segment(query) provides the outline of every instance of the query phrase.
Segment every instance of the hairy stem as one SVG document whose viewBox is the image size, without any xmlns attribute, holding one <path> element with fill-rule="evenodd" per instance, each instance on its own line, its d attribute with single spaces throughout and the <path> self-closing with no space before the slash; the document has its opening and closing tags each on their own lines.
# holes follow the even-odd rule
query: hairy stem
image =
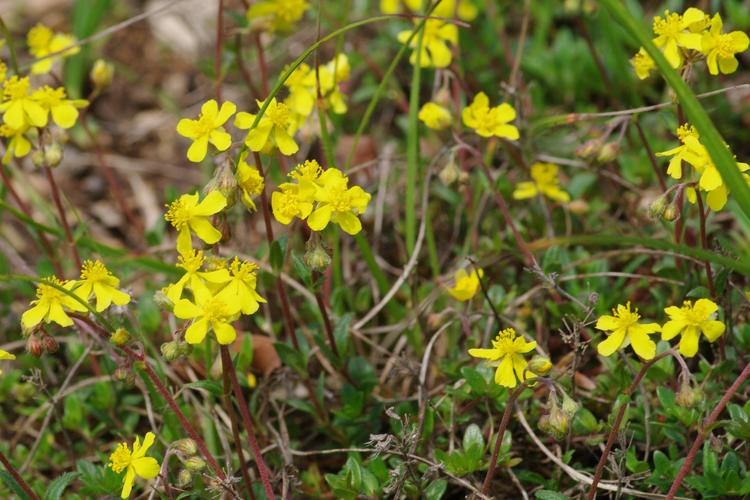
<svg viewBox="0 0 750 500">
<path fill-rule="evenodd" d="M 39 496 L 37 495 L 20 475 L 3 453 L 0 450 L 0 461 L 4 466 L 16 482 L 32 500 L 39 500 Z"/>
<path fill-rule="evenodd" d="M 495 444 L 488 468 L 482 486 L 481 492 L 486 495 L 489 493 L 489 489 L 495 473 L 498 458 L 504 434 L 509 422 L 512 410 L 515 404 L 517 398 L 526 387 L 526 382 L 524 381 L 515 389 L 510 394 L 505 409 L 498 428 Z"/>
<path fill-rule="evenodd" d="M 59 189 L 52 173 L 51 168 L 47 167 L 43 167 L 49 183 L 54 203 L 57 209 L 68 245 L 79 270 L 82 266 L 82 262 L 67 219 L 64 208 L 61 201 Z"/>
</svg>

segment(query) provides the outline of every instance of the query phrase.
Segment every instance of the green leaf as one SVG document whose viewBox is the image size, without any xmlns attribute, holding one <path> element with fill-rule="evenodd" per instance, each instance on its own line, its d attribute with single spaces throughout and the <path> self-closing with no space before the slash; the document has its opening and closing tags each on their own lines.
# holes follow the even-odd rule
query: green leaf
<svg viewBox="0 0 750 500">
<path fill-rule="evenodd" d="M 352 313 L 344 314 L 335 325 L 333 331 L 335 343 L 339 353 L 342 358 L 346 355 L 348 349 L 349 331 L 349 327 L 353 317 Z"/>
<path fill-rule="evenodd" d="M 46 491 L 43 498 L 45 500 L 58 500 L 61 498 L 64 491 L 80 474 L 79 472 L 66 472 L 51 482 Z"/>
<path fill-rule="evenodd" d="M 184 385 L 185 388 L 196 389 L 203 389 L 218 397 L 224 396 L 223 386 L 219 382 L 212 380 L 199 380 L 194 382 Z"/>
<path fill-rule="evenodd" d="M 689 87 L 682 79 L 676 70 L 672 68 L 662 53 L 652 41 L 652 36 L 644 27 L 643 23 L 630 14 L 621 0 L 600 0 L 613 17 L 645 50 L 653 60 L 661 74 L 675 93 L 686 114 L 688 121 L 697 128 L 702 142 L 708 151 L 724 182 L 745 216 L 750 217 L 750 189 L 743 177 L 730 150 L 725 146 L 725 142 L 708 115 Z"/>
<path fill-rule="evenodd" d="M 275 240 L 271 244 L 269 260 L 272 269 L 277 275 L 283 267 L 284 256 L 286 244 L 286 238 L 285 236 Z"/>
<path fill-rule="evenodd" d="M 425 500 L 440 500 L 443 496 L 447 488 L 447 481 L 443 479 L 440 479 L 433 481 L 424 489 L 423 493 Z"/>
<path fill-rule="evenodd" d="M 467 428 L 463 437 L 463 449 L 466 457 L 469 461 L 474 462 L 481 460 L 484 453 L 484 439 L 481 430 L 478 425 L 472 423 Z"/>
<path fill-rule="evenodd" d="M 567 500 L 570 498 L 562 493 L 551 490 L 540 490 L 534 493 L 537 500 Z"/>
<path fill-rule="evenodd" d="M 306 362 L 303 355 L 293 347 L 285 343 L 277 342 L 274 346 L 282 362 L 299 373 L 306 375 Z"/>
<path fill-rule="evenodd" d="M 4 484 L 16 494 L 21 499 L 28 500 L 29 497 L 19 484 L 15 480 L 9 473 L 4 470 L 0 470 L 0 478 Z"/>
</svg>

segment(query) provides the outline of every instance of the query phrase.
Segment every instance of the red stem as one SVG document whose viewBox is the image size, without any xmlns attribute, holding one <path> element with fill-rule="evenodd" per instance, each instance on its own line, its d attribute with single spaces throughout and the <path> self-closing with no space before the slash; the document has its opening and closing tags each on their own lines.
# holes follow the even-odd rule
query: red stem
<svg viewBox="0 0 750 500">
<path fill-rule="evenodd" d="M 716 421 L 730 400 L 750 374 L 750 362 L 729 388 L 717 405 L 705 421 L 688 454 L 683 464 L 674 480 L 666 497 L 666 500 L 672 500 L 675 496 L 680 486 L 686 475 L 690 470 L 695 457 L 711 427 Z"/>
<path fill-rule="evenodd" d="M 504 433 L 508 425 L 513 407 L 517 398 L 526 386 L 526 381 L 513 390 L 510 394 L 500 423 L 498 429 L 494 448 L 487 472 L 485 476 L 481 490 L 482 494 L 487 495 L 495 472 L 500 449 L 502 442 Z"/>
<path fill-rule="evenodd" d="M 39 500 L 39 496 L 34 492 L 9 461 L 4 454 L 0 450 L 0 461 L 5 467 L 16 482 L 25 492 L 32 500 Z"/>
<path fill-rule="evenodd" d="M 54 179 L 51 168 L 45 166 L 44 168 L 51 190 L 52 196 L 62 223 L 66 239 L 77 265 L 79 270 L 82 266 L 82 262 L 71 231 L 60 196 L 59 189 Z"/>
<path fill-rule="evenodd" d="M 240 386 L 238 382 L 236 372 L 228 349 L 226 345 L 221 345 L 222 370 L 229 375 L 245 429 L 248 435 L 248 439 L 258 468 L 259 473 L 265 489 L 266 497 L 271 500 L 276 499 L 269 481 L 269 473 L 265 463 L 255 435 L 247 404 Z"/>
<path fill-rule="evenodd" d="M 222 63 L 222 51 L 223 25 L 223 18 L 224 0 L 218 0 L 217 26 L 214 67 L 215 89 L 217 102 L 221 105 L 222 99 L 222 77 L 221 73 Z"/>
</svg>

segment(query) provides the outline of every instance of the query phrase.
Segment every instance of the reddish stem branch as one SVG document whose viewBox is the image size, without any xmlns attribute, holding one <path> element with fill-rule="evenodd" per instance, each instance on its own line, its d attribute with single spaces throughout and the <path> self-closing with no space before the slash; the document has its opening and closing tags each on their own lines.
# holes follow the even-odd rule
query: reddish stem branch
<svg viewBox="0 0 750 500">
<path fill-rule="evenodd" d="M 248 410 L 247 404 L 237 378 L 235 369 L 228 349 L 226 345 L 221 345 L 222 370 L 228 374 L 231 382 L 243 422 L 248 438 L 265 491 L 267 499 L 273 500 L 275 497 L 273 490 L 270 484 L 269 473 L 265 463 L 259 446 L 255 434 Z"/>
<path fill-rule="evenodd" d="M 699 210 L 700 226 L 700 234 L 702 247 L 706 250 L 709 250 L 706 229 L 706 214 L 700 190 L 697 188 L 695 189 L 698 209 Z M 709 261 L 705 259 L 704 263 L 706 274 L 708 287 L 712 297 L 716 297 L 715 289 L 712 271 Z"/>
<path fill-rule="evenodd" d="M 515 389 L 510 394 L 502 418 L 498 427 L 495 444 L 487 472 L 484 479 L 481 491 L 485 496 L 489 493 L 489 489 L 495 473 L 498 458 L 504 434 L 510 419 L 511 413 L 517 398 L 526 386 L 525 380 Z"/>
<path fill-rule="evenodd" d="M 231 421 L 231 428 L 234 441 L 238 455 L 240 466 L 240 470 L 249 499 L 256 500 L 252 488 L 252 482 L 249 475 L 244 453 L 240 441 L 240 436 L 239 427 L 237 421 L 237 416 L 231 401 L 231 392 L 229 374 L 226 370 L 223 370 L 224 403 L 225 409 L 229 416 Z"/>
<path fill-rule="evenodd" d="M 588 495 L 588 500 L 592 500 L 596 498 L 597 487 L 602 476 L 607 459 L 615 441 L 626 410 L 629 404 L 625 402 L 619 407 L 602 454 L 596 468 L 592 483 Z M 664 352 L 645 362 L 633 381 L 623 394 L 629 397 L 634 393 L 646 373 L 656 362 L 665 357 L 672 354 L 671 350 Z"/>
<path fill-rule="evenodd" d="M 68 245 L 79 269 L 82 267 L 82 262 L 71 231 L 60 196 L 59 189 L 54 179 L 51 168 L 45 166 L 44 169 L 49 183 L 54 203 L 55 203 L 63 228 Z"/>
<path fill-rule="evenodd" d="M 686 475 L 690 471 L 693 462 L 697 453 L 701 447 L 711 427 L 716 421 L 733 396 L 738 390 L 742 384 L 750 375 L 750 362 L 729 388 L 717 405 L 705 421 L 674 481 L 667 495 L 666 500 L 672 500 L 675 496 L 680 486 Z"/>
<path fill-rule="evenodd" d="M 218 0 L 217 25 L 216 40 L 214 62 L 214 69 L 215 87 L 216 99 L 220 106 L 222 100 L 222 48 L 224 24 L 223 20 L 224 0 Z"/>
<path fill-rule="evenodd" d="M 0 461 L 4 466 L 16 482 L 32 500 L 39 500 L 39 496 L 35 493 L 21 476 L 2 452 L 0 450 Z"/>
<path fill-rule="evenodd" d="M 643 145 L 653 169 L 657 177 L 662 192 L 668 191 L 664 174 L 658 165 L 656 158 L 640 124 L 639 118 L 636 116 L 633 121 L 641 141 Z"/>
</svg>

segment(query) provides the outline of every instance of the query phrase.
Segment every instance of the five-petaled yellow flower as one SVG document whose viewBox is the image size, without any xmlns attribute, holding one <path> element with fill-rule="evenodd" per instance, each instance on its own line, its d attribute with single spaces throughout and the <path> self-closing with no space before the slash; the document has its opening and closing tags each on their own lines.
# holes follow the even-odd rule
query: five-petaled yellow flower
<svg viewBox="0 0 750 500">
<path fill-rule="evenodd" d="M 30 71 L 34 74 L 44 74 L 50 71 L 54 62 L 61 58 L 73 55 L 80 51 L 79 47 L 75 45 L 77 40 L 71 35 L 60 33 L 55 33 L 43 24 L 39 23 L 28 32 L 27 37 L 27 43 L 29 47 L 29 51 L 35 58 L 40 59 L 52 54 L 60 53 L 54 56 L 33 63 Z"/>
<path fill-rule="evenodd" d="M 140 439 L 137 435 L 133 444 L 132 452 L 126 442 L 121 442 L 116 449 L 110 456 L 108 466 L 116 473 L 120 473 L 126 471 L 123 481 L 123 486 L 121 494 L 121 498 L 125 499 L 130 497 L 132 489 L 136 476 L 145 479 L 153 479 L 160 473 L 160 466 L 158 462 L 155 458 L 145 456 L 151 446 L 154 444 L 155 436 L 152 432 L 148 432 L 145 436 L 142 445 Z"/>
<path fill-rule="evenodd" d="M 480 287 L 480 280 L 484 275 L 482 268 L 473 270 L 469 275 L 464 268 L 457 270 L 454 275 L 454 286 L 447 289 L 448 293 L 455 299 L 462 302 L 472 299 Z"/>
<path fill-rule="evenodd" d="M 16 359 L 15 355 L 12 354 L 1 349 L 0 350 L 0 360 L 12 360 Z M 2 370 L 0 370 L 0 374 L 2 374 Z"/>
<path fill-rule="evenodd" d="M 669 340 L 681 333 L 679 348 L 680 353 L 686 357 L 694 357 L 698 350 L 699 339 L 701 332 L 712 343 L 724 333 L 725 323 L 714 319 L 719 305 L 708 299 L 699 299 L 694 303 L 685 300 L 682 307 L 672 306 L 665 308 L 665 312 L 669 315 L 670 320 L 662 326 L 662 340 Z"/>
<path fill-rule="evenodd" d="M 48 113 L 29 93 L 30 82 L 28 77 L 19 78 L 16 74 L 3 82 L 3 97 L 0 109 L 3 113 L 3 121 L 12 129 L 18 130 L 26 126 L 43 127 L 47 125 L 48 119 Z"/>
<path fill-rule="evenodd" d="M 70 291 L 77 284 L 73 281 L 62 282 L 55 276 L 46 278 L 38 284 L 36 291 L 36 299 L 31 302 L 32 307 L 24 312 L 21 319 L 22 325 L 26 328 L 31 328 L 43 322 L 47 323 L 54 322 L 61 326 L 66 327 L 73 325 L 72 319 L 67 315 L 65 308 L 78 312 L 84 312 L 88 309 L 77 300 L 56 287 L 62 287 Z"/>
<path fill-rule="evenodd" d="M 293 28 L 294 24 L 301 19 L 305 12 L 309 7 L 309 3 L 305 0 L 263 0 L 251 3 L 246 15 L 252 27 L 256 29 L 260 28 L 270 32 L 279 31 L 287 31 Z"/>
<path fill-rule="evenodd" d="M 231 344 L 236 338 L 236 332 L 231 323 L 237 318 L 241 306 L 238 298 L 231 300 L 214 295 L 205 287 L 193 289 L 194 299 L 193 303 L 187 299 L 181 299 L 174 305 L 174 315 L 181 319 L 194 319 L 193 323 L 188 327 L 185 333 L 185 339 L 188 344 L 196 344 L 203 341 L 209 329 L 213 331 L 219 343 L 223 345 Z"/>
<path fill-rule="evenodd" d="M 738 64 L 735 54 L 743 52 L 748 49 L 750 42 L 748 35 L 741 31 L 736 31 L 729 33 L 722 33 L 722 21 L 721 17 L 718 13 L 712 18 L 710 29 L 703 34 L 701 51 L 706 55 L 706 63 L 711 75 L 718 75 L 719 71 L 723 74 L 730 74 L 736 71 Z"/>
<path fill-rule="evenodd" d="M 287 225 L 296 217 L 304 220 L 312 212 L 313 206 L 314 186 L 310 186 L 311 190 L 305 192 L 299 184 L 291 183 L 283 183 L 279 185 L 280 191 L 273 191 L 271 199 L 272 211 L 277 221 L 282 224 Z"/>
<path fill-rule="evenodd" d="M 226 122 L 236 111 L 236 105 L 230 101 L 223 102 L 220 109 L 216 100 L 212 99 L 204 103 L 201 108 L 201 113 L 196 120 L 184 118 L 179 121 L 177 127 L 177 132 L 181 135 L 193 140 L 193 144 L 188 148 L 187 157 L 192 162 L 201 162 L 206 156 L 209 142 L 215 146 L 219 151 L 226 151 L 231 145 L 231 135 L 222 127 Z"/>
<path fill-rule="evenodd" d="M 510 388 L 516 387 L 518 381 L 524 381 L 536 375 L 526 370 L 527 362 L 523 355 L 536 348 L 536 341 L 527 342 L 522 336 L 518 336 L 512 327 L 501 331 L 492 342 L 492 348 L 486 349 L 481 348 L 469 349 L 468 354 L 475 357 L 489 360 L 489 366 L 497 366 L 494 381 L 499 385 Z"/>
<path fill-rule="evenodd" d="M 517 128 L 509 123 L 516 118 L 516 112 L 512 106 L 506 103 L 490 108 L 489 103 L 489 97 L 483 92 L 479 92 L 475 97 L 471 105 L 463 109 L 462 116 L 465 125 L 475 130 L 477 134 L 483 137 L 491 137 L 493 136 L 515 140 L 519 139 L 519 132 Z"/>
<path fill-rule="evenodd" d="M 87 260 L 83 262 L 80 274 L 80 280 L 76 282 L 75 294 L 87 302 L 93 294 L 96 299 L 96 311 L 101 312 L 108 308 L 112 303 L 118 306 L 122 306 L 128 304 L 131 299 L 130 295 L 118 289 L 121 281 L 111 273 L 100 260 Z"/>
<path fill-rule="evenodd" d="M 194 291 L 198 288 L 204 288 L 210 285 L 220 286 L 227 283 L 231 279 L 227 269 L 221 268 L 209 271 L 200 271 L 205 261 L 203 251 L 197 251 L 191 248 L 188 252 L 180 253 L 176 267 L 183 269 L 185 273 L 178 281 L 167 286 L 165 293 L 168 298 L 175 304 L 182 297 L 184 288 L 187 288 Z"/>
<path fill-rule="evenodd" d="M 539 194 L 541 194 L 553 200 L 564 203 L 570 201 L 570 195 L 559 187 L 558 171 L 559 167 L 555 164 L 549 163 L 542 163 L 536 162 L 531 167 L 531 176 L 534 181 L 526 181 L 518 183 L 513 193 L 513 198 L 519 200 L 531 198 Z"/>
<path fill-rule="evenodd" d="M 9 139 L 6 145 L 6 151 L 3 157 L 2 162 L 7 163 L 11 157 L 21 158 L 27 155 L 31 151 L 32 145 L 25 135 L 29 128 L 27 124 L 18 129 L 14 129 L 6 124 L 2 124 L 0 127 L 0 137 L 4 137 Z"/>
<path fill-rule="evenodd" d="M 450 65 L 452 58 L 452 53 L 449 45 L 458 45 L 458 30 L 455 25 L 438 19 L 428 19 L 424 25 L 424 32 L 422 36 L 422 43 L 419 58 L 420 66 L 424 68 L 434 67 L 435 68 L 444 68 Z M 414 49 L 410 58 L 410 63 L 414 66 L 417 62 L 417 50 L 419 38 L 419 33 L 412 38 L 409 46 Z M 398 42 L 405 43 L 412 34 L 412 30 L 406 30 L 398 34 Z M 415 24 L 419 24 L 419 21 L 415 20 Z"/>
<path fill-rule="evenodd" d="M 246 112 L 237 113 L 234 124 L 238 129 L 250 129 L 245 139 L 245 143 L 251 151 L 269 153 L 276 146 L 283 155 L 290 156 L 298 151 L 299 147 L 292 136 L 294 134 L 296 125 L 293 114 L 285 103 L 277 103 L 275 96 L 270 102 L 263 115 L 255 128 L 251 128 L 256 116 Z M 258 108 L 262 106 L 263 102 L 257 101 Z"/>
<path fill-rule="evenodd" d="M 609 356 L 621 348 L 630 344 L 635 352 L 642 358 L 648 360 L 653 358 L 656 353 L 656 343 L 648 336 L 654 333 L 659 332 L 661 328 L 659 324 L 655 323 L 640 324 L 639 321 L 641 317 L 637 309 L 631 310 L 630 301 L 625 305 L 619 305 L 612 311 L 613 315 L 604 315 L 599 318 L 595 327 L 600 330 L 612 332 L 607 339 L 598 344 L 597 349 L 602 356 Z"/>
<path fill-rule="evenodd" d="M 67 129 L 72 128 L 79 116 L 78 108 L 82 108 L 88 105 L 88 100 L 79 99 L 72 100 L 66 98 L 66 92 L 63 87 L 53 88 L 48 86 L 44 86 L 33 92 L 31 96 L 45 111 L 50 114 L 55 124 L 62 128 Z"/>
<path fill-rule="evenodd" d="M 452 122 L 452 116 L 449 110 L 439 104 L 432 102 L 426 102 L 419 111 L 418 117 L 428 128 L 436 130 L 442 130 L 448 128 Z"/>
<path fill-rule="evenodd" d="M 237 166 L 235 178 L 242 194 L 241 199 L 242 203 L 248 210 L 253 211 L 257 210 L 253 197 L 262 193 L 265 185 L 265 180 L 258 168 L 253 165 L 249 165 L 242 156 Z"/>
<path fill-rule="evenodd" d="M 653 41 L 655 45 L 661 49 L 665 57 L 673 68 L 678 68 L 684 60 L 684 49 L 701 50 L 702 46 L 702 35 L 691 30 L 692 25 L 702 24 L 707 15 L 699 9 L 690 7 L 682 15 L 665 10 L 664 17 L 655 16 L 653 22 L 653 30 L 656 37 Z"/>
<path fill-rule="evenodd" d="M 357 215 L 365 212 L 372 196 L 358 186 L 348 187 L 348 177 L 343 175 L 341 171 L 335 168 L 330 168 L 323 172 L 318 180 L 322 187 L 316 188 L 315 199 L 318 203 L 317 207 L 307 218 L 308 227 L 315 231 L 323 231 L 330 222 L 337 224 L 348 234 L 354 235 L 360 232 L 363 227 Z"/>
<path fill-rule="evenodd" d="M 259 307 L 259 303 L 264 303 L 267 301 L 257 293 L 256 286 L 258 265 L 248 261 L 243 261 L 236 257 L 229 265 L 229 270 L 231 277 L 223 288 L 217 295 L 217 297 L 227 303 L 238 303 L 241 313 L 245 315 L 250 315 L 255 313 Z"/>
<path fill-rule="evenodd" d="M 199 193 L 185 194 L 170 204 L 164 218 L 171 223 L 174 228 L 178 230 L 177 249 L 180 254 L 188 254 L 192 248 L 191 239 L 191 230 L 199 238 L 207 244 L 216 244 L 222 237 L 221 232 L 212 226 L 209 217 L 218 213 L 226 207 L 227 203 L 226 198 L 217 191 L 212 191 L 199 204 Z"/>
</svg>

